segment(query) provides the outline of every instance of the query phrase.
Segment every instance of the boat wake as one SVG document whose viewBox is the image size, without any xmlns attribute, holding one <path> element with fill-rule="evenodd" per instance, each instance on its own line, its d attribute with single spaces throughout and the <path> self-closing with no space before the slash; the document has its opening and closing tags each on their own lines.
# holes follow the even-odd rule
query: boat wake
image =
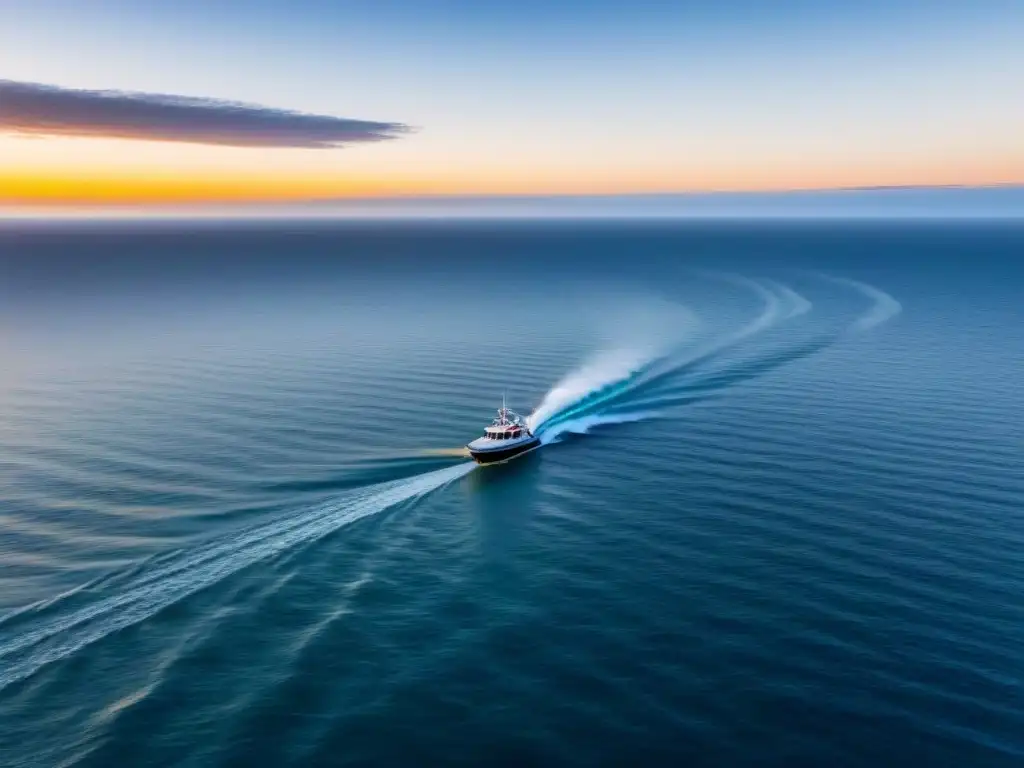
<svg viewBox="0 0 1024 768">
<path fill-rule="evenodd" d="M 853 324 L 852 330 L 863 331 L 881 325 L 902 312 L 902 305 L 890 295 L 871 285 L 855 280 L 843 277 L 824 276 L 828 279 L 836 283 L 850 287 L 872 300 L 873 304 L 870 309 Z"/>
<path fill-rule="evenodd" d="M 346 526 L 432 492 L 469 474 L 477 466 L 470 461 L 350 490 L 335 500 L 185 549 L 173 551 L 142 562 L 129 569 L 113 572 L 49 600 L 30 605 L 0 619 L 0 690 L 25 680 L 47 665 L 65 659 L 108 636 L 146 620 L 182 600 L 252 566 L 297 547 L 308 545 Z M 843 337 L 844 333 L 754 347 L 754 354 L 734 354 L 780 324 L 810 313 L 812 304 L 786 285 L 743 278 L 727 278 L 751 291 L 761 302 L 760 312 L 740 327 L 694 351 L 691 337 L 667 345 L 627 347 L 599 355 L 553 387 L 526 422 L 545 446 L 570 433 L 583 434 L 596 427 L 661 417 L 674 407 L 721 395 L 727 388 L 826 349 Z M 901 310 L 897 300 L 868 284 L 837 278 L 874 302 L 846 331 L 861 331 L 881 325 Z M 465 449 L 430 450 L 430 455 L 463 458 Z"/>
<path fill-rule="evenodd" d="M 674 349 L 662 354 L 625 350 L 603 354 L 564 379 L 548 393 L 527 422 L 544 444 L 552 443 L 569 433 L 585 433 L 597 426 L 633 422 L 664 416 L 667 408 L 688 404 L 718 396 L 727 388 L 828 349 L 848 333 L 865 331 L 885 323 L 901 311 L 901 304 L 884 291 L 860 281 L 823 275 L 827 279 L 852 288 L 872 301 L 872 305 L 841 332 L 831 332 L 798 341 L 780 340 L 749 355 L 727 360 L 735 349 L 781 324 L 810 313 L 814 304 L 791 288 L 773 280 L 758 281 L 740 276 L 719 276 L 750 291 L 761 300 L 761 310 L 755 317 L 736 330 L 726 333 L 694 353 Z"/>
<path fill-rule="evenodd" d="M 24 608 L 0 621 L 0 690 L 31 676 L 45 665 L 68 657 L 82 648 L 151 617 L 179 601 L 213 585 L 231 575 L 285 551 L 314 542 L 358 520 L 374 515 L 440 488 L 470 473 L 476 465 L 467 462 L 403 479 L 366 487 L 345 497 L 283 519 L 274 520 L 189 549 L 170 552 L 139 564 L 129 571 L 116 572 L 50 600 Z"/>
<path fill-rule="evenodd" d="M 584 403 L 591 402 L 605 390 L 628 381 L 652 365 L 661 356 L 648 350 L 618 350 L 601 354 L 575 372 L 571 373 L 548 392 L 541 404 L 527 419 L 527 425 L 533 433 L 552 436 L 552 428 L 560 419 Z"/>
</svg>

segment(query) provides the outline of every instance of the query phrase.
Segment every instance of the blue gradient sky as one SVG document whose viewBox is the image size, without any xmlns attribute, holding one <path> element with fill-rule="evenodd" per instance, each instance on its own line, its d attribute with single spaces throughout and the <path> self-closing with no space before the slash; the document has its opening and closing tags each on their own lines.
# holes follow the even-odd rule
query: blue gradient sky
<svg viewBox="0 0 1024 768">
<path fill-rule="evenodd" d="M 397 121 L 419 127 L 414 135 L 383 144 L 338 150 L 230 150 L 74 139 L 34 142 L 0 136 L 0 162 L 28 174 L 80 168 L 79 175 L 170 170 L 221 177 L 246 172 L 284 180 L 337 178 L 339 192 L 401 193 L 608 193 L 735 189 L 775 189 L 900 184 L 978 184 L 1024 182 L 1024 43 L 1024 4 L 1020 0 L 823 2 L 734 0 L 717 3 L 612 0 L 502 3 L 447 0 L 228 2 L 124 0 L 35 0 L 0 8 L 0 64 L 3 78 L 79 88 L 110 88 L 224 98 L 366 120 Z"/>
</svg>

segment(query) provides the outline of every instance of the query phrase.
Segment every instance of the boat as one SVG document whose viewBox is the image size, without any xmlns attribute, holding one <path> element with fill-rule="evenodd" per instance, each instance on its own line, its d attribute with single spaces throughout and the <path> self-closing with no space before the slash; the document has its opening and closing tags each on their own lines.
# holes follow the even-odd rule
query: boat
<svg viewBox="0 0 1024 768">
<path fill-rule="evenodd" d="M 540 439 L 530 431 L 523 418 L 506 406 L 503 396 L 502 406 L 491 425 L 485 428 L 485 434 L 469 443 L 467 449 L 474 460 L 479 464 L 501 463 L 528 452 L 540 446 Z"/>
</svg>

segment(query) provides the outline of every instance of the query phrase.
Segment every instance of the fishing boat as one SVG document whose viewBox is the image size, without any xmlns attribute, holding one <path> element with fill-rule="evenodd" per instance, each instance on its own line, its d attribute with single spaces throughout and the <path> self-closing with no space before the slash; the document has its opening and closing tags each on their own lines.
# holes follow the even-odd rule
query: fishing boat
<svg viewBox="0 0 1024 768">
<path fill-rule="evenodd" d="M 531 432 L 522 417 L 507 407 L 503 396 L 502 406 L 492 424 L 485 428 L 484 435 L 470 442 L 467 447 L 473 459 L 480 464 L 500 463 L 511 459 L 539 447 L 540 439 Z"/>
</svg>

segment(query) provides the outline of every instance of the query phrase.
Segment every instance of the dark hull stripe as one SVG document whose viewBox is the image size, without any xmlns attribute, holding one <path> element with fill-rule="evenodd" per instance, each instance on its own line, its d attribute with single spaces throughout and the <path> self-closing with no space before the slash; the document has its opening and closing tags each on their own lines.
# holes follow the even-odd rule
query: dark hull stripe
<svg viewBox="0 0 1024 768">
<path fill-rule="evenodd" d="M 540 442 L 538 439 L 523 443 L 507 449 L 484 451 L 476 451 L 470 450 L 471 455 L 477 462 L 482 464 L 493 463 L 503 461 L 529 451 L 539 446 Z"/>
</svg>

